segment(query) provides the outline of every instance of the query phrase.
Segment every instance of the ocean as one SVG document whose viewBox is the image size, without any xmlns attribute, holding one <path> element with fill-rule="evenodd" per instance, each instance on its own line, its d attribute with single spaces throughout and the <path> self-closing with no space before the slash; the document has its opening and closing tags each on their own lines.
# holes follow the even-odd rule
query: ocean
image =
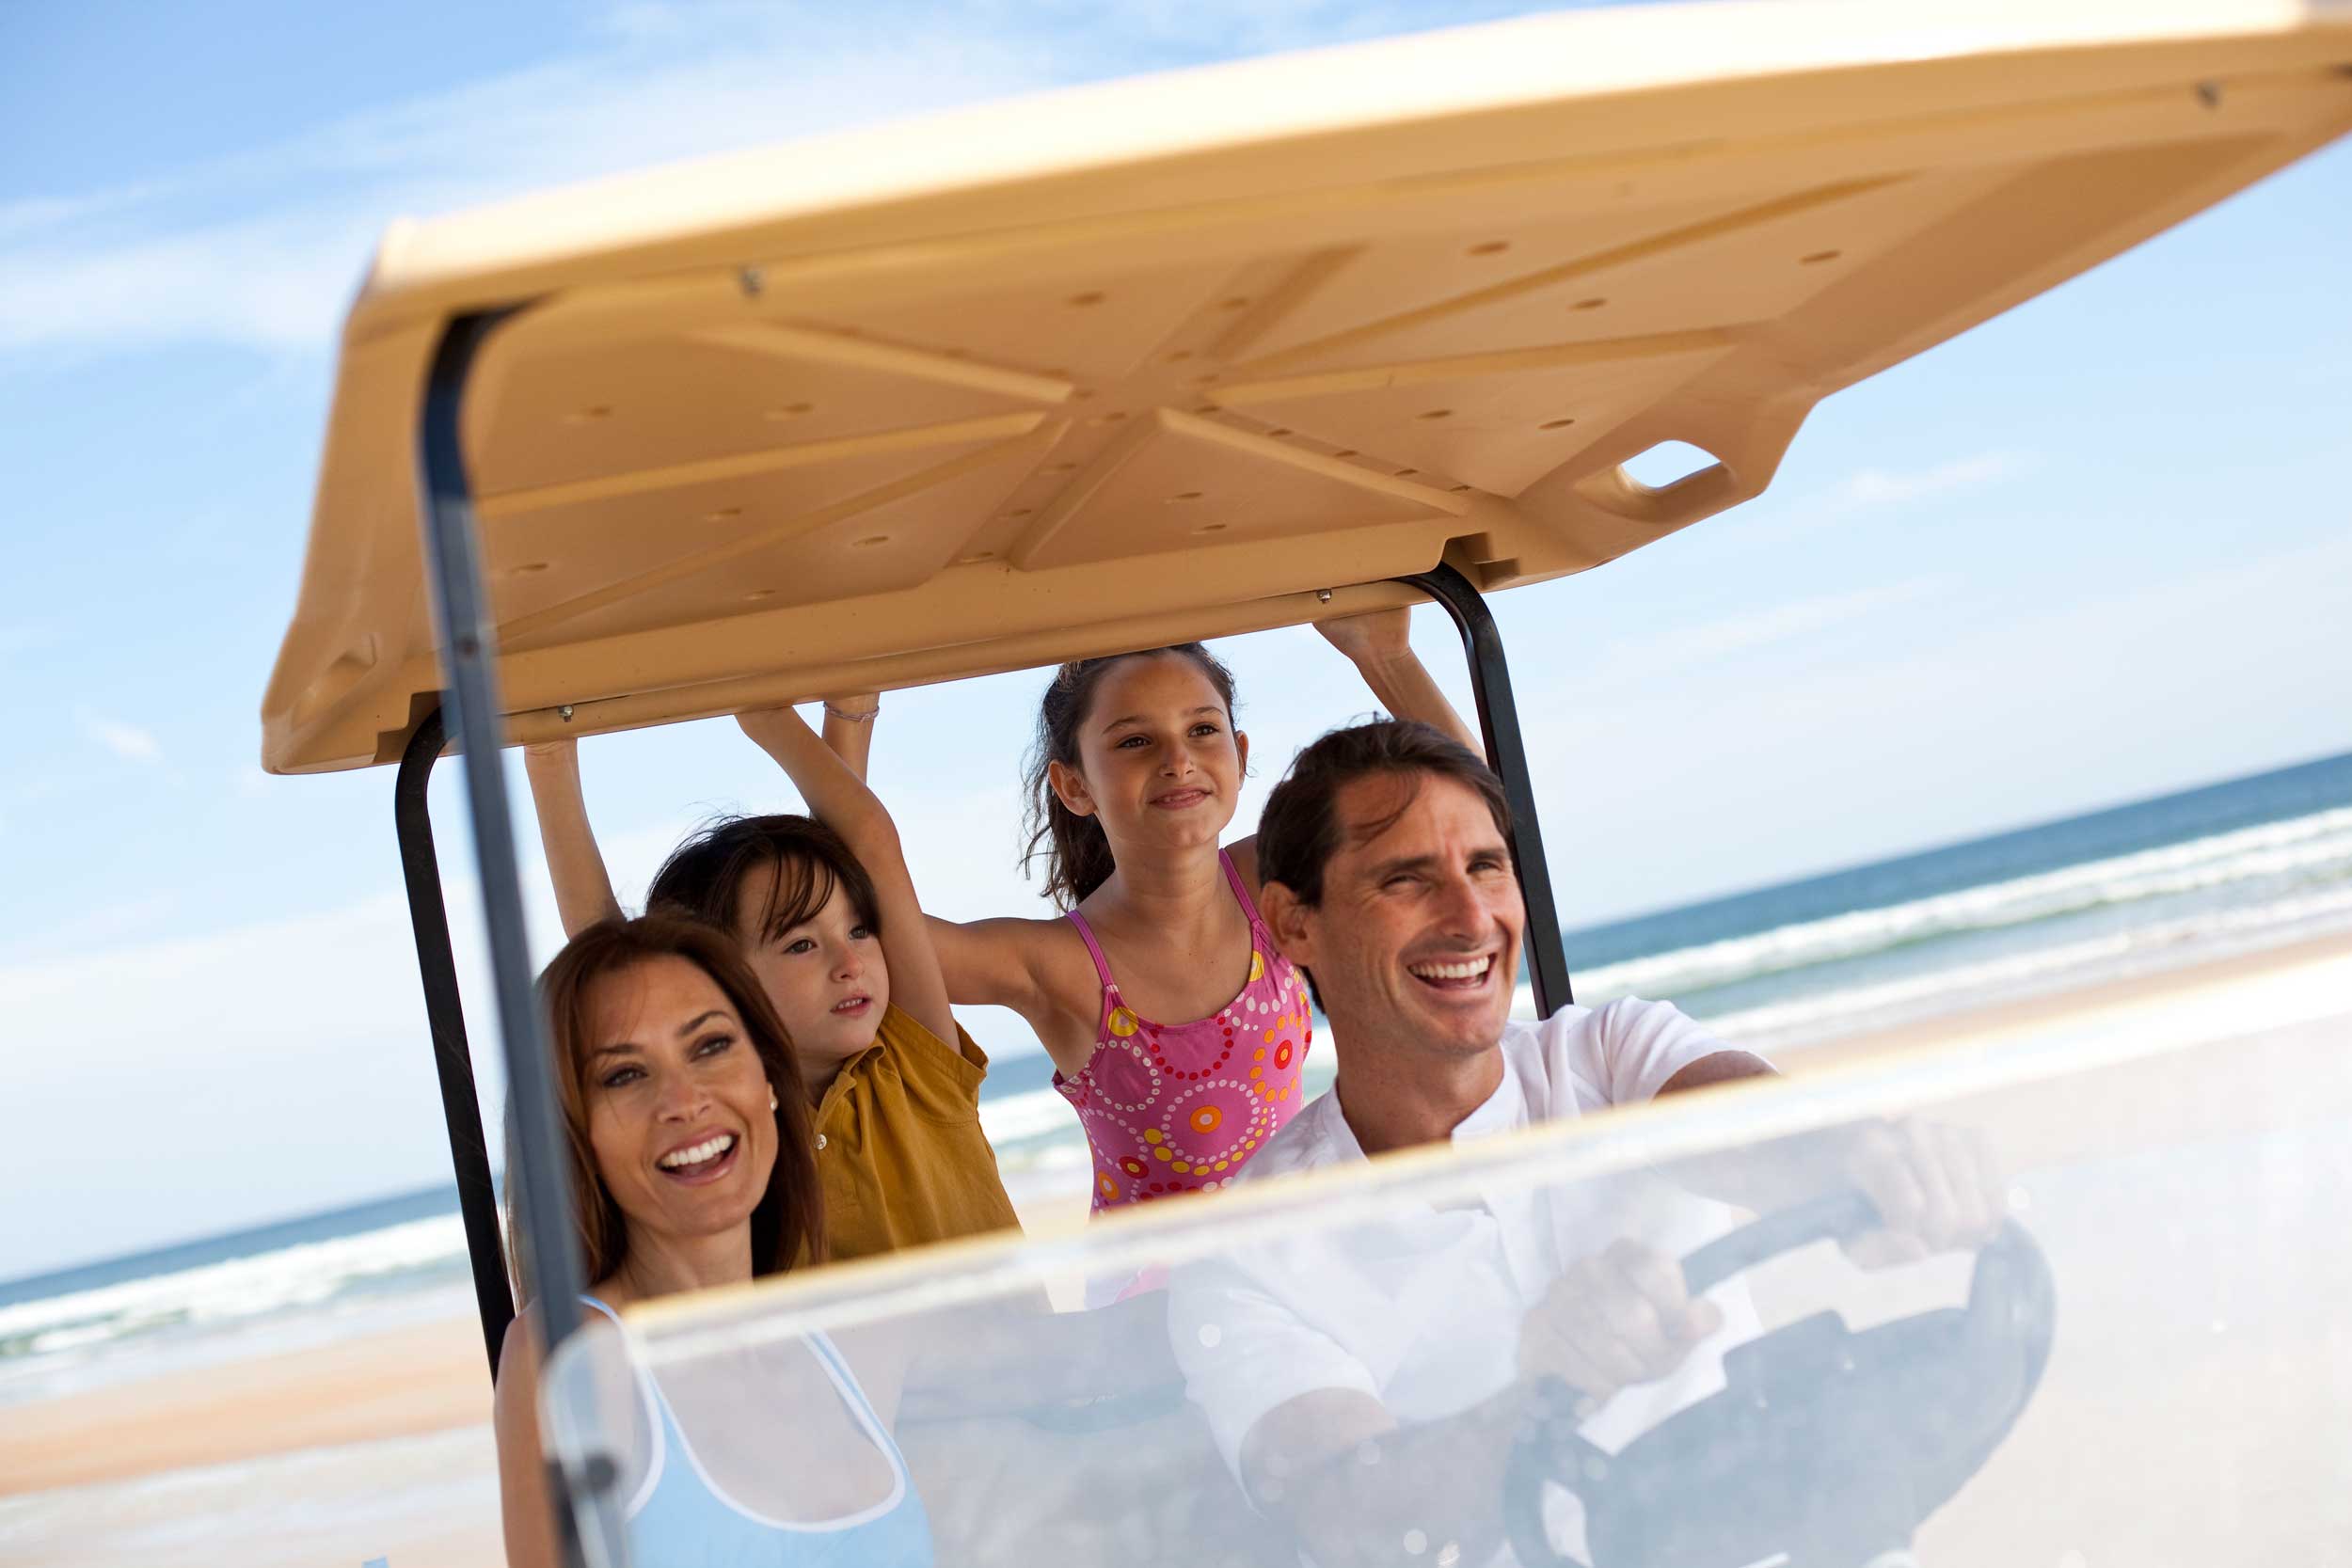
<svg viewBox="0 0 2352 1568">
<path fill-rule="evenodd" d="M 2352 752 L 2279 770 L 1569 932 L 1565 940 L 1580 1003 L 1629 994 L 1671 999 L 1732 1041 L 1783 1054 L 1840 1035 L 2164 969 L 2352 927 Z M 469 1308 L 470 1287 L 453 1187 L 441 1186 L 0 1285 L 0 1406 L 263 1349 L 284 1350 Z M 982 1116 L 1009 1180 L 1082 1180 L 1086 1148 L 1042 1054 L 999 1053 L 983 1093 Z M 1328 1082 L 1332 1053 L 1315 1052 L 1311 1087 Z"/>
</svg>

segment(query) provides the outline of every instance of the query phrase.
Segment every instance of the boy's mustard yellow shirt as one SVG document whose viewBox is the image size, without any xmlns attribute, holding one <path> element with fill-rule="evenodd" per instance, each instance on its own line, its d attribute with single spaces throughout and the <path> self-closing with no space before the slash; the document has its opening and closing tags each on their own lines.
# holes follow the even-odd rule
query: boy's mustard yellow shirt
<svg viewBox="0 0 2352 1568">
<path fill-rule="evenodd" d="M 894 1005 L 887 1008 L 874 1044 L 844 1065 L 816 1108 L 817 1163 L 823 1189 L 829 1258 L 841 1260 L 1017 1226 L 1018 1219 L 1002 1184 L 993 1149 L 980 1126 L 977 1106 L 988 1058 L 959 1024 L 953 1047 Z"/>
</svg>

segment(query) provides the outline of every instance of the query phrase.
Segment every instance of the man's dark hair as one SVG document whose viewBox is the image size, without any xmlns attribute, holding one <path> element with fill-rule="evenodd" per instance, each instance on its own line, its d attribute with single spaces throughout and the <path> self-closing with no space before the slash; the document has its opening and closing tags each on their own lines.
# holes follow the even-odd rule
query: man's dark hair
<svg viewBox="0 0 2352 1568">
<path fill-rule="evenodd" d="M 1379 773 L 1424 781 L 1431 776 L 1454 780 L 1473 790 L 1486 804 L 1498 831 L 1509 841 L 1510 812 L 1502 782 L 1480 756 L 1433 726 L 1415 721 L 1387 720 L 1330 731 L 1297 754 L 1284 778 L 1270 794 L 1261 818 L 1256 847 L 1261 882 L 1283 884 L 1304 906 L 1318 907 L 1322 897 L 1325 869 L 1341 845 L 1342 825 L 1336 810 L 1339 794 L 1352 782 Z M 1418 786 L 1384 820 L 1368 826 L 1375 835 L 1391 824 L 1418 799 Z"/>
<path fill-rule="evenodd" d="M 1301 903 L 1319 906 L 1325 868 L 1340 846 L 1341 824 L 1336 814 L 1337 796 L 1349 783 L 1373 774 L 1432 776 L 1452 779 L 1474 790 L 1486 803 L 1499 832 L 1510 837 L 1510 812 L 1502 782 L 1482 758 L 1435 727 L 1416 721 L 1385 720 L 1330 731 L 1300 752 L 1270 795 L 1261 817 L 1256 856 L 1262 882 L 1281 882 Z M 1407 796 L 1390 817 L 1370 827 L 1374 833 L 1383 831 L 1410 806 L 1416 796 Z"/>
</svg>

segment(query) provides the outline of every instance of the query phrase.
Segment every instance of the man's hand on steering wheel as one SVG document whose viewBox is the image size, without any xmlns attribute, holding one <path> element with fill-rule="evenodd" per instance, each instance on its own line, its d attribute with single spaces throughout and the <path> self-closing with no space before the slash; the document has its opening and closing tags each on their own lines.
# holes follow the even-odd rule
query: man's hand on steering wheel
<svg viewBox="0 0 2352 1568">
<path fill-rule="evenodd" d="M 1597 1404 L 1625 1387 L 1674 1372 L 1699 1341 L 1722 1326 L 1722 1313 L 1712 1303 L 1688 1295 L 1681 1269 L 1675 1260 L 1631 1239 L 1619 1239 L 1604 1251 L 1579 1260 L 1555 1280 L 1523 1322 L 1517 1360 L 1522 1377 L 1559 1377 Z"/>
<path fill-rule="evenodd" d="M 2000 1174 L 1982 1137 L 1971 1131 L 1928 1122 L 1908 1119 L 1869 1124 L 1852 1131 L 1840 1160 L 1839 1177 L 1867 1195 L 1886 1224 L 1843 1244 L 1847 1255 L 1865 1268 L 1881 1268 L 1917 1260 L 1938 1253 L 1978 1246 L 1994 1238 L 2006 1216 L 2007 1198 Z"/>
</svg>

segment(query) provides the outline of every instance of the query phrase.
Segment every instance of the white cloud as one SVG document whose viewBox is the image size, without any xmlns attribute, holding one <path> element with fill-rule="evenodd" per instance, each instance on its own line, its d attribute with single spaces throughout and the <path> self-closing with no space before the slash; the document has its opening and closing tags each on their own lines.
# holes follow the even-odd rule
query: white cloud
<svg viewBox="0 0 2352 1568">
<path fill-rule="evenodd" d="M 85 711 L 79 721 L 84 734 L 122 760 L 144 765 L 159 763 L 163 757 L 162 746 L 151 731 L 133 724 Z"/>
<path fill-rule="evenodd" d="M 0 210 L 0 348 L 201 341 L 323 351 L 384 225 L 400 214 L 441 211 L 533 188 L 872 118 L 877 110 L 964 102 L 1029 85 L 1029 72 L 985 39 L 910 35 L 847 49 L 792 32 L 785 18 L 680 12 L 676 37 L 609 36 L 571 57 L 341 119 L 258 150 L 134 188 L 19 202 Z"/>
<path fill-rule="evenodd" d="M 1131 71 L 1144 65 L 1242 55 L 1534 8 L 1492 2 L 1448 8 L 1318 4 L 1270 8 L 1226 3 L 1104 9 L 1078 5 L 936 6 L 882 25 L 862 12 L 740 5 L 628 4 L 608 11 L 585 36 L 551 60 L 393 104 L 370 107 L 237 156 L 115 189 L 38 197 L 0 205 L 0 350 L 201 341 L 322 353 L 382 230 L 395 215 L 442 212 L 536 188 Z"/>
<path fill-rule="evenodd" d="M 10 1022 L 0 1045 L 15 1104 L 51 1106 L 53 1114 L 17 1117 L 0 1148 L 0 1182 L 12 1192 L 54 1192 L 58 1170 L 74 1170 L 75 1201 L 26 1212 L 0 1247 L 0 1276 L 42 1268 L 69 1257 L 104 1254 L 430 1180 L 439 1122 L 415 974 L 397 963 L 407 923 L 396 895 L 350 907 L 172 940 L 94 942 L 71 954 L 41 954 L 0 966 L 0 1015 Z M 79 1146 L 94 1117 L 123 1158 L 90 1162 Z"/>
<path fill-rule="evenodd" d="M 2024 454 L 2011 451 L 1993 451 L 1942 463 L 1923 469 L 1902 470 L 1865 468 L 1849 477 L 1832 491 L 1830 499 L 1847 509 L 1858 509 L 1899 505 L 1947 493 L 1987 485 L 2016 475 L 2029 467 Z"/>
<path fill-rule="evenodd" d="M 1593 678 L 1605 683 L 1629 677 L 1654 677 L 1713 663 L 1766 646 L 1809 637 L 1896 606 L 1915 602 L 1936 593 L 1943 579 L 1923 576 L 1893 583 L 1798 600 L 1713 621 L 1665 630 L 1650 636 L 1618 640 L 1607 645 Z"/>
<path fill-rule="evenodd" d="M 2039 461 L 2032 452 L 2001 448 L 1917 467 L 1902 468 L 1863 467 L 1829 486 L 1784 499 L 1776 494 L 1754 504 L 1758 515 L 1734 518 L 1720 529 L 1727 546 L 1753 553 L 1783 550 L 1831 530 L 1858 527 L 1858 519 L 1872 514 L 1901 514 L 1902 509 L 1998 484 L 2031 470 Z"/>
<path fill-rule="evenodd" d="M 11 942 L 8 954 L 11 965 L 48 956 L 72 956 L 99 945 L 128 942 L 168 921 L 181 908 L 181 898 L 174 893 L 163 890 L 122 899 L 79 913 L 65 913 L 31 937 Z"/>
<path fill-rule="evenodd" d="M 159 186 L 140 184 L 68 198 L 39 198 L 0 202 L 0 243 L 21 234 L 35 233 L 75 222 L 85 221 L 141 202 L 161 194 Z"/>
</svg>

